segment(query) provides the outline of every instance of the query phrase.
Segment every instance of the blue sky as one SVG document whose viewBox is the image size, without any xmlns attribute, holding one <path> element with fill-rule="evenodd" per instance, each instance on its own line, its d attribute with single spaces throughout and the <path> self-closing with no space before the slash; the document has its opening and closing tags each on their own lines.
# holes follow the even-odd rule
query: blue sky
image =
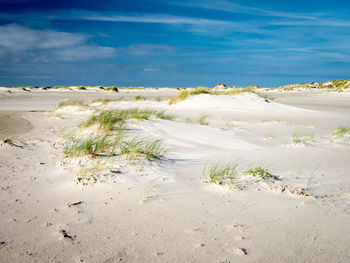
<svg viewBox="0 0 350 263">
<path fill-rule="evenodd" d="M 350 78 L 350 1 L 328 0 L 293 1 L 267 0 L 262 1 L 224 0 L 215 1 L 205 0 L 172 0 L 86 1 L 70 0 L 54 1 L 0 0 L 0 85 L 105 85 L 128 86 L 213 86 L 219 82 L 229 85 L 256 85 L 274 87 L 284 84 Z"/>
</svg>

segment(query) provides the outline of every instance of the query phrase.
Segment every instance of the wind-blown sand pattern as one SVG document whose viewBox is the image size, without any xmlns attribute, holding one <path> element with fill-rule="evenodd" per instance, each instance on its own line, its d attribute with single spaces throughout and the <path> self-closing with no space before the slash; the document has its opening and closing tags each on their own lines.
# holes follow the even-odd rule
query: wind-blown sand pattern
<svg viewBox="0 0 350 263">
<path fill-rule="evenodd" d="M 107 92 L 97 89 L 50 90 L 14 91 L 10 94 L 5 87 L 0 92 L 0 203 L 0 262 L 350 262 L 350 136 L 346 129 L 350 127 L 350 93 L 348 88 L 339 92 L 330 92 L 324 89 L 288 90 L 284 88 L 275 90 L 262 89 L 235 95 L 198 94 L 170 105 L 167 99 L 176 95 L 182 90 L 172 89 L 121 89 L 117 92 Z M 127 110 L 136 109 L 154 111 L 148 118 L 126 118 L 120 126 L 116 122 L 108 132 L 95 123 L 78 126 L 92 115 L 105 110 Z M 117 143 L 104 151 L 80 156 L 70 156 L 65 147 L 72 141 L 105 136 L 116 139 Z M 166 149 L 159 157 L 143 154 L 129 147 L 133 138 L 148 140 L 160 139 Z M 207 172 L 215 164 L 232 163 L 231 175 L 225 170 L 223 179 L 211 178 Z M 85 104 L 56 107 L 61 101 L 82 100 Z M 136 95 L 143 96 L 145 100 L 133 101 Z M 266 178 L 257 174 L 259 170 L 266 171 Z"/>
</svg>

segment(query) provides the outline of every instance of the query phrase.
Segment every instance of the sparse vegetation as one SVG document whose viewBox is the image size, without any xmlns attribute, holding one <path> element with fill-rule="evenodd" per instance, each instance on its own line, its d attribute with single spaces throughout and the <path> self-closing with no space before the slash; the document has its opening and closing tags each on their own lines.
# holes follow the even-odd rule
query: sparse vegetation
<svg viewBox="0 0 350 263">
<path fill-rule="evenodd" d="M 220 91 L 216 91 L 214 90 L 210 93 L 213 95 L 238 95 L 244 93 L 250 93 L 254 91 L 254 89 L 249 87 L 247 88 L 235 88 L 230 90 Z"/>
<path fill-rule="evenodd" d="M 347 135 L 350 135 L 350 128 L 348 127 L 340 127 L 338 128 L 337 128 L 333 135 L 334 138 L 340 139 Z"/>
<path fill-rule="evenodd" d="M 71 100 L 67 101 L 63 101 L 59 103 L 58 108 L 59 108 L 67 106 L 73 106 L 86 107 L 86 106 L 83 101 Z"/>
<path fill-rule="evenodd" d="M 305 191 L 307 194 L 311 194 L 311 190 L 314 184 L 314 179 L 316 175 L 316 171 L 315 171 L 311 173 L 308 179 L 306 184 Z"/>
<path fill-rule="evenodd" d="M 81 168 L 79 172 L 78 172 L 76 176 L 77 176 L 77 180 L 80 182 L 84 180 L 89 180 L 94 177 L 94 175 L 98 173 L 102 170 L 101 166 L 97 166 L 96 164 L 96 166 L 88 168 Z"/>
<path fill-rule="evenodd" d="M 105 99 L 100 99 L 102 98 L 94 100 L 93 99 L 92 103 L 101 102 L 103 105 L 108 103 L 112 101 L 112 100 L 107 98 Z"/>
<path fill-rule="evenodd" d="M 350 80 L 334 80 L 332 81 L 328 81 L 320 83 L 316 82 L 312 82 L 303 84 L 293 84 L 282 86 L 279 87 L 278 90 L 289 91 L 299 90 L 304 89 L 326 89 L 330 91 L 336 91 L 341 92 L 345 89 L 346 89 L 350 88 Z"/>
<path fill-rule="evenodd" d="M 155 113 L 155 117 L 159 119 L 172 120 L 176 119 L 174 118 L 176 117 L 172 114 L 165 113 L 165 111 L 158 111 L 156 112 Z"/>
<path fill-rule="evenodd" d="M 108 87 L 104 89 L 107 91 L 109 91 L 118 92 L 118 88 L 116 87 Z"/>
<path fill-rule="evenodd" d="M 142 96 L 138 95 L 134 98 L 134 101 L 142 101 L 146 100 L 146 98 Z"/>
<path fill-rule="evenodd" d="M 197 119 L 199 120 L 197 120 L 200 125 L 208 125 L 208 116 L 204 115 L 202 115 Z"/>
<path fill-rule="evenodd" d="M 277 176 L 272 175 L 268 170 L 261 167 L 254 167 L 256 168 L 251 168 L 248 170 L 243 172 L 244 175 L 250 175 L 254 177 L 258 177 L 265 180 L 266 179 L 271 179 L 269 178 L 276 179 L 277 179 Z"/>
<path fill-rule="evenodd" d="M 237 163 L 234 161 L 229 161 L 227 162 L 222 162 L 224 163 L 217 162 L 211 165 L 204 170 L 204 177 L 210 182 L 219 184 L 228 183 L 233 183 L 235 178 L 237 174 Z"/>
<path fill-rule="evenodd" d="M 73 139 L 69 140 L 64 149 L 64 154 L 71 157 L 82 156 L 87 155 L 96 156 L 102 153 L 113 154 L 113 153 L 117 146 L 120 142 L 120 136 L 93 136 L 81 139 Z"/>
<path fill-rule="evenodd" d="M 165 155 L 168 151 L 168 150 L 162 139 L 142 138 L 134 137 L 129 141 L 124 143 L 124 144 L 121 148 L 121 154 L 125 154 L 128 156 L 136 156 L 143 155 L 147 157 L 145 158 L 152 159 L 158 159 L 165 156 Z"/>
<path fill-rule="evenodd" d="M 312 135 L 302 135 L 295 133 L 293 135 L 293 144 L 300 145 L 309 145 L 313 140 L 314 136 Z"/>
<path fill-rule="evenodd" d="M 169 101 L 169 105 L 173 104 L 177 102 L 182 101 L 188 98 L 189 96 L 201 94 L 208 94 L 210 93 L 210 89 L 208 88 L 196 88 L 194 89 L 187 89 L 182 91 Z"/>
<path fill-rule="evenodd" d="M 252 87 L 244 88 L 236 88 L 224 90 L 220 90 L 208 88 L 204 88 L 200 87 L 201 88 L 190 89 L 186 89 L 182 91 L 170 100 L 169 103 L 170 105 L 186 99 L 190 97 L 190 96 L 202 94 L 221 95 L 236 95 L 244 93 L 254 93 L 260 96 L 260 94 L 257 94 Z"/>
<path fill-rule="evenodd" d="M 10 90 L 5 91 L 8 93 L 12 93 L 12 91 Z"/>
<path fill-rule="evenodd" d="M 124 120 L 130 119 L 134 119 L 145 120 L 150 118 L 155 117 L 163 119 L 168 119 L 168 120 L 172 119 L 172 115 L 166 114 L 162 111 L 158 111 L 149 109 L 144 109 L 132 108 L 130 109 L 124 109 L 108 110 L 96 113 L 91 116 L 85 121 L 80 124 L 79 127 L 83 128 L 87 127 L 96 123 L 100 123 L 100 127 L 106 131 L 112 131 L 116 123 L 122 124 Z"/>
</svg>

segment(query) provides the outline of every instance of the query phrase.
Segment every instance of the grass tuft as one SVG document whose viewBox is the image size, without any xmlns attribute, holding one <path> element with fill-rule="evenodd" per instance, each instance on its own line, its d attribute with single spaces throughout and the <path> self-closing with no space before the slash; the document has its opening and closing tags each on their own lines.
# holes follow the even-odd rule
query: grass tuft
<svg viewBox="0 0 350 263">
<path fill-rule="evenodd" d="M 165 156 L 165 155 L 168 151 L 168 150 L 162 139 L 142 138 L 135 137 L 129 141 L 124 144 L 121 148 L 121 154 L 125 154 L 129 156 L 136 156 L 143 155 L 147 157 L 145 158 L 152 159 L 158 159 Z"/>
<path fill-rule="evenodd" d="M 169 105 L 176 103 L 180 101 L 182 101 L 193 95 L 204 94 L 208 94 L 210 93 L 210 89 L 208 88 L 196 88 L 194 89 L 187 89 L 182 91 L 174 97 L 169 101 Z"/>
<path fill-rule="evenodd" d="M 300 145 L 308 145 L 313 141 L 314 137 L 313 135 L 302 135 L 295 133 L 293 135 L 293 144 Z"/>
<path fill-rule="evenodd" d="M 254 177 L 258 177 L 263 179 L 267 179 L 271 178 L 273 179 L 277 179 L 277 176 L 272 175 L 268 170 L 261 167 L 254 167 L 256 168 L 251 168 L 248 170 L 243 172 L 244 175 L 250 175 Z"/>
<path fill-rule="evenodd" d="M 209 124 L 208 120 L 208 116 L 204 115 L 202 115 L 198 118 L 197 122 L 198 120 L 198 124 L 203 125 L 207 125 Z"/>
<path fill-rule="evenodd" d="M 338 139 L 342 138 L 347 135 L 350 135 L 350 128 L 348 127 L 340 127 L 338 128 L 337 128 L 333 135 L 336 138 L 340 138 Z"/>
<path fill-rule="evenodd" d="M 110 102 L 112 102 L 112 100 L 107 98 L 105 99 L 100 99 L 102 98 L 94 100 L 90 103 L 93 103 L 100 102 L 104 105 Z"/>
<path fill-rule="evenodd" d="M 67 106 L 75 106 L 86 107 L 86 106 L 83 101 L 79 101 L 73 100 L 74 101 L 68 100 L 70 101 L 63 101 L 59 103 L 58 108 L 64 107 Z"/>
<path fill-rule="evenodd" d="M 104 91 L 109 91 L 118 92 L 118 88 L 116 87 L 108 87 L 104 89 L 106 90 Z"/>
<path fill-rule="evenodd" d="M 221 95 L 238 95 L 244 93 L 254 93 L 258 95 L 258 96 L 262 96 L 261 95 L 255 92 L 254 88 L 250 87 L 244 88 L 235 88 L 230 90 L 226 90 L 222 91 L 209 88 L 205 88 L 199 87 L 200 88 L 190 89 L 186 89 L 182 91 L 174 97 L 170 99 L 169 104 L 170 105 L 186 99 L 190 97 L 190 96 L 202 94 Z"/>
<path fill-rule="evenodd" d="M 234 161 L 230 161 L 228 162 L 220 163 L 218 162 L 211 165 L 204 170 L 204 177 L 208 179 L 209 181 L 214 183 L 221 184 L 229 182 L 229 183 L 233 183 L 234 180 L 237 174 L 237 163 Z"/>
<path fill-rule="evenodd" d="M 170 120 L 173 119 L 173 116 L 169 114 L 165 114 L 164 111 L 159 111 L 148 109 L 144 109 L 132 108 L 130 109 L 125 109 L 107 110 L 100 112 L 98 112 L 90 116 L 86 121 L 82 122 L 79 126 L 80 128 L 84 128 L 97 123 L 100 124 L 100 128 L 104 129 L 106 131 L 113 131 L 115 124 L 122 124 L 125 120 L 132 119 L 144 120 L 148 119 L 152 117 L 157 117 L 157 118 Z"/>
<path fill-rule="evenodd" d="M 138 95 L 134 98 L 134 101 L 142 101 L 146 100 L 146 98 L 142 96 Z"/>
<path fill-rule="evenodd" d="M 120 141 L 120 137 L 116 136 L 97 136 L 93 137 L 89 137 L 84 139 L 73 139 L 69 140 L 64 149 L 64 155 L 72 157 L 89 155 L 96 156 L 102 153 L 112 154 Z"/>
<path fill-rule="evenodd" d="M 169 120 L 173 120 L 175 119 L 175 115 L 166 113 L 163 111 L 159 111 L 155 112 L 155 117 L 159 119 Z"/>
</svg>

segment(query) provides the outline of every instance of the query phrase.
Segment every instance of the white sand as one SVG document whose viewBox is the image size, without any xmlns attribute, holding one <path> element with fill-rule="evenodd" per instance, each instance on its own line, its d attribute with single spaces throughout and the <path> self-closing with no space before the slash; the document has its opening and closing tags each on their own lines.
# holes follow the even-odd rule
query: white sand
<svg viewBox="0 0 350 263">
<path fill-rule="evenodd" d="M 77 124 L 88 116 L 93 109 L 79 111 L 73 106 L 54 111 L 57 103 L 65 98 L 79 98 L 90 101 L 105 93 L 65 92 L 41 91 L 43 92 L 9 94 L 2 92 L 0 96 L 0 116 L 2 137 L 11 138 L 14 144 L 2 143 L 0 147 L 0 216 L 0 262 L 235 262 L 350 262 L 350 141 L 348 136 L 338 141 L 331 136 L 338 126 L 350 127 L 350 97 L 348 93 L 333 93 L 329 96 L 322 93 L 276 93 L 276 101 L 269 103 L 254 94 L 235 96 L 219 96 L 199 95 L 173 105 L 149 100 L 136 102 L 130 101 L 114 102 L 98 106 L 106 109 L 135 107 L 160 109 L 178 116 L 174 121 L 153 119 L 145 121 L 128 120 L 129 133 L 141 136 L 163 138 L 170 148 L 167 158 L 156 162 L 144 161 L 132 164 L 118 158 L 64 158 L 62 151 L 65 136 L 71 134 L 86 134 L 77 128 Z M 241 191 L 232 185 L 217 185 L 204 182 L 203 169 L 210 163 L 217 160 L 237 160 L 239 175 L 235 183 L 245 188 Z M 77 183 L 76 176 L 78 170 L 91 162 L 100 162 L 108 170 L 118 169 L 120 174 L 110 172 L 96 182 L 85 185 Z M 252 166 L 263 166 L 282 180 L 274 183 L 257 183 L 240 175 L 243 171 Z M 174 95 L 174 91 L 154 91 L 140 90 L 140 94 L 132 90 L 132 97 L 139 95 L 151 98 Z M 310 196 L 299 195 L 292 190 L 305 187 L 312 172 L 316 174 Z M 312 136 L 305 145 L 293 145 L 293 133 Z M 206 115 L 208 125 L 198 125 L 198 117 Z M 63 238 L 62 229 L 74 239 Z M 82 200 L 80 205 L 67 205 Z M 286 190 L 281 193 L 282 185 L 286 185 Z"/>
</svg>

